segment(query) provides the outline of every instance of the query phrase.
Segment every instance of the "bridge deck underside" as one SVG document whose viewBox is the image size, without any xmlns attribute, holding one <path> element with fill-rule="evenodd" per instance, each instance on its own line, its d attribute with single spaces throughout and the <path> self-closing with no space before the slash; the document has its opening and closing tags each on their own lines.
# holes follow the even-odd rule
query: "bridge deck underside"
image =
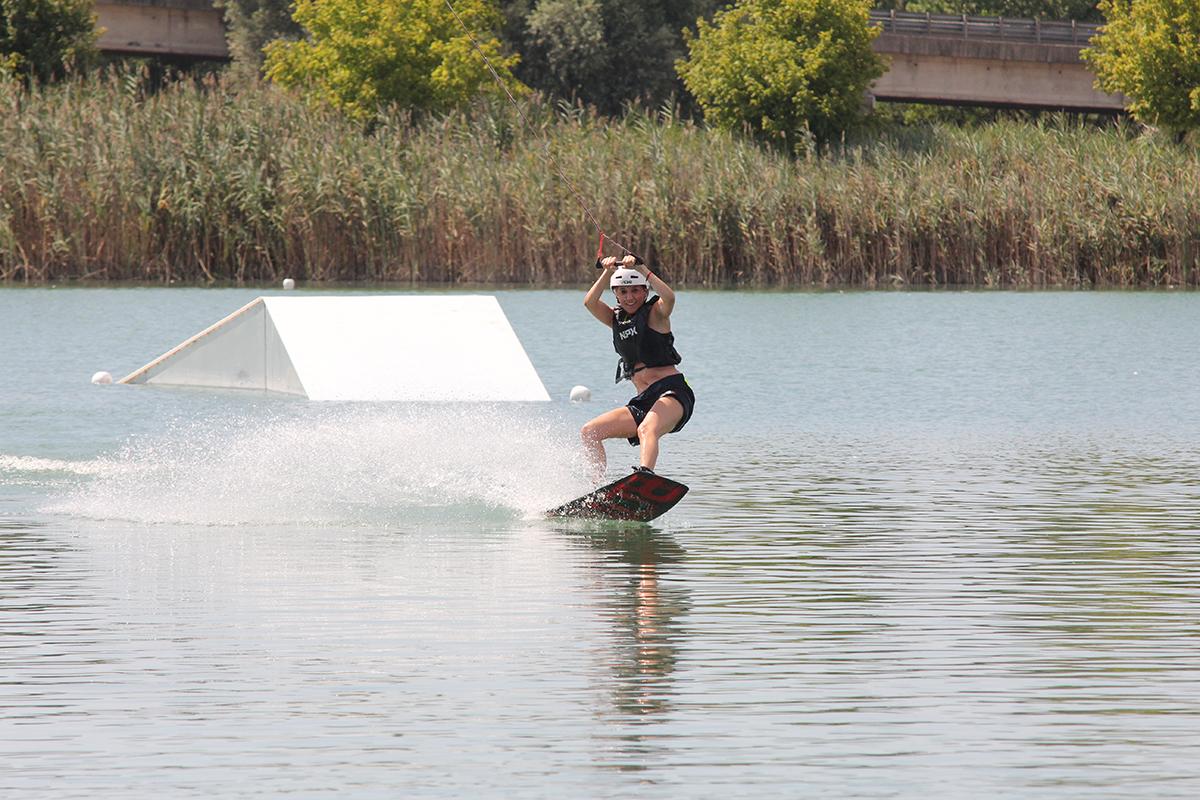
<svg viewBox="0 0 1200 800">
<path fill-rule="evenodd" d="M 95 4 L 97 27 L 102 30 L 97 45 L 104 52 L 144 55 L 178 56 L 189 58 L 224 60 L 229 58 L 222 10 L 214 8 L 211 3 L 181 0 L 165 3 L 106 2 L 99 0 Z"/>
<path fill-rule="evenodd" d="M 1123 96 L 1107 94 L 1095 88 L 1095 76 L 1080 59 L 1079 46 L 978 41 L 884 33 L 875 40 L 875 50 L 889 59 L 889 70 L 872 86 L 871 93 L 879 100 L 952 104 L 963 104 L 1101 112 L 1115 112 L 1123 109 L 1127 101 Z"/>
</svg>

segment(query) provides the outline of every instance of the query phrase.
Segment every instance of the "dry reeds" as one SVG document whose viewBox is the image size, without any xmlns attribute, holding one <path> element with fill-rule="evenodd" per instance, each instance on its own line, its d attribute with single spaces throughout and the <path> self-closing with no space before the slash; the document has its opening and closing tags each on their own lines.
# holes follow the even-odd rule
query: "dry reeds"
<svg viewBox="0 0 1200 800">
<path fill-rule="evenodd" d="M 1000 123 L 972 130 L 943 127 L 886 134 L 871 143 L 797 161 L 663 113 L 633 112 L 613 121 L 576 108 L 528 107 L 530 130 L 503 104 L 415 124 L 401 116 L 382 119 L 368 133 L 332 112 L 315 110 L 274 87 L 176 84 L 149 95 L 129 75 L 30 91 L 0 81 L 0 280 L 34 282 L 80 280 L 273 282 L 284 275 L 316 281 L 402 281 L 573 284 L 588 280 L 596 235 L 591 223 L 547 156 L 549 152 L 612 235 L 646 257 L 679 284 L 786 286 L 966 285 L 1031 287 L 1196 285 L 1200 245 L 1200 153 L 1119 125 L 1103 130 L 1058 121 L 1047 124 Z"/>
</svg>

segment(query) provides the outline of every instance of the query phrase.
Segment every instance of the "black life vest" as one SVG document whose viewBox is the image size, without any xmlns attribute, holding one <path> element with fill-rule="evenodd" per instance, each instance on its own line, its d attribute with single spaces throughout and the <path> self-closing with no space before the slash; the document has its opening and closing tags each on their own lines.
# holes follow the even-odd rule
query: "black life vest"
<svg viewBox="0 0 1200 800">
<path fill-rule="evenodd" d="M 681 357 L 674 347 L 674 333 L 661 333 L 649 327 L 649 317 L 652 306 L 661 299 L 656 294 L 646 302 L 630 317 L 623 308 L 617 308 L 612 327 L 614 348 L 621 358 L 617 365 L 616 382 L 632 378 L 637 364 L 642 363 L 647 367 L 672 366 L 681 363 Z"/>
</svg>

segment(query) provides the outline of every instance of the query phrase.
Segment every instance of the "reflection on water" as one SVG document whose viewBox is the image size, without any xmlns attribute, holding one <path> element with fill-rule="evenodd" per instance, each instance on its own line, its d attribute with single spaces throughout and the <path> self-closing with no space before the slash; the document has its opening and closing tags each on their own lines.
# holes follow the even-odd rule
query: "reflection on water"
<svg viewBox="0 0 1200 800">
<path fill-rule="evenodd" d="M 682 562 L 685 553 L 670 534 L 642 525 L 598 524 L 582 528 L 562 529 L 569 541 L 582 541 L 602 554 L 603 559 L 595 564 L 595 578 L 606 587 L 606 596 L 597 610 L 611 626 L 613 656 L 610 663 L 613 704 L 617 711 L 636 717 L 648 717 L 671 710 L 672 678 L 678 656 L 678 646 L 684 635 L 679 619 L 687 610 L 687 594 L 671 573 L 672 566 Z"/>
<path fill-rule="evenodd" d="M 102 683 L 109 681 L 109 660 L 96 633 L 103 624 L 98 617 L 104 609 L 83 591 L 77 553 L 59 537 L 48 535 L 43 524 L 32 520 L 0 520 L 0 677 L 0 722 L 23 723 L 48 723 L 65 716 L 87 713 L 70 703 L 70 685 L 83 681 Z"/>
</svg>

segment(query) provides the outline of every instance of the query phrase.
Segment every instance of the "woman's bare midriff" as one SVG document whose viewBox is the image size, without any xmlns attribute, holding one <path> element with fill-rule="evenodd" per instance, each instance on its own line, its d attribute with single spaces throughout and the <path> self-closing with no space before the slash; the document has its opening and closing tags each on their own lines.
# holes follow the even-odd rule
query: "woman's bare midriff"
<svg viewBox="0 0 1200 800">
<path fill-rule="evenodd" d="M 632 377 L 633 383 L 639 394 L 643 392 L 651 385 L 659 380 L 672 375 L 680 374 L 678 369 L 674 366 L 668 365 L 666 366 L 648 367 L 640 369 Z M 641 367 L 640 362 L 636 367 Z"/>
</svg>

